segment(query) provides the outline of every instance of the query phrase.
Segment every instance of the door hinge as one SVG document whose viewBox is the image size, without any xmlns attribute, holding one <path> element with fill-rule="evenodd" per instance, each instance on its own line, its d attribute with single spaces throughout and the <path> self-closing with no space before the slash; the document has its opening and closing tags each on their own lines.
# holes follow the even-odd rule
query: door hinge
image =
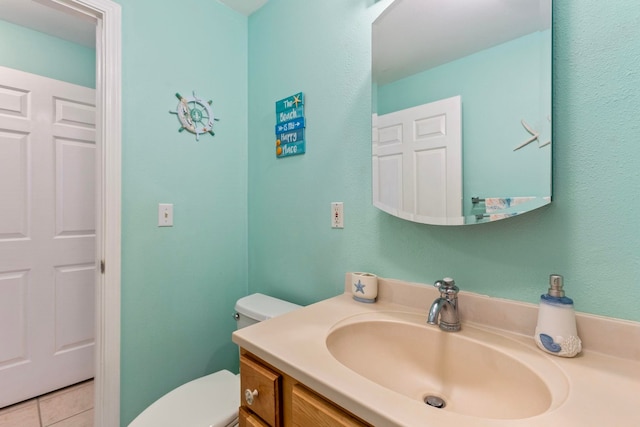
<svg viewBox="0 0 640 427">
<path fill-rule="evenodd" d="M 101 274 L 104 274 L 105 272 L 105 261 L 103 260 L 101 260 L 100 264 L 100 268 Z"/>
</svg>

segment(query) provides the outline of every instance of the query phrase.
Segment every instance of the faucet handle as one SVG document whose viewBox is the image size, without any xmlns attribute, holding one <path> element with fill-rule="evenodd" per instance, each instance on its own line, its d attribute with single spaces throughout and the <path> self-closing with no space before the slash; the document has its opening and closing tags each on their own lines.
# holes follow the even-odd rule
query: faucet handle
<svg viewBox="0 0 640 427">
<path fill-rule="evenodd" d="M 455 297 L 459 291 L 459 288 L 455 284 L 455 280 L 449 277 L 446 277 L 441 280 L 437 280 L 434 285 L 440 292 L 442 297 L 448 298 L 452 296 Z"/>
</svg>

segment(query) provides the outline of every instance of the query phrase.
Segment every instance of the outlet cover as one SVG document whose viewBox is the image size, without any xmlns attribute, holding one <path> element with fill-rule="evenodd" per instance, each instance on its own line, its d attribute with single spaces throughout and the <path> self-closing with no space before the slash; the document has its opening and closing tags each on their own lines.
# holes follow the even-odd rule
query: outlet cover
<svg viewBox="0 0 640 427">
<path fill-rule="evenodd" d="M 344 217 L 343 202 L 331 202 L 331 220 L 332 228 L 344 228 Z"/>
</svg>

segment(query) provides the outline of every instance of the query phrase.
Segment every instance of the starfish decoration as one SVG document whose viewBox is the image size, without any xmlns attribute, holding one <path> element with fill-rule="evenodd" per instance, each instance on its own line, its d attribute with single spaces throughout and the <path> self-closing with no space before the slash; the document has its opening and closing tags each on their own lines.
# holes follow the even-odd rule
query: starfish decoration
<svg viewBox="0 0 640 427">
<path fill-rule="evenodd" d="M 296 108 L 297 108 L 299 103 L 301 103 L 301 101 L 298 95 L 295 95 L 293 101 L 293 105 L 294 103 Z"/>
<path fill-rule="evenodd" d="M 539 148 L 541 148 L 550 144 L 552 140 L 548 140 L 546 143 L 541 143 L 540 138 L 540 132 L 534 130 L 522 119 L 521 123 L 527 132 L 532 136 L 524 142 L 515 148 L 513 151 L 516 151 L 524 147 L 532 142 L 537 140 Z M 551 121 L 551 116 L 547 116 L 548 120 Z"/>
<path fill-rule="evenodd" d="M 360 280 L 358 280 L 358 283 L 354 283 L 355 288 L 356 286 L 355 293 L 360 292 L 364 294 L 364 287 L 367 285 L 362 284 Z"/>
</svg>

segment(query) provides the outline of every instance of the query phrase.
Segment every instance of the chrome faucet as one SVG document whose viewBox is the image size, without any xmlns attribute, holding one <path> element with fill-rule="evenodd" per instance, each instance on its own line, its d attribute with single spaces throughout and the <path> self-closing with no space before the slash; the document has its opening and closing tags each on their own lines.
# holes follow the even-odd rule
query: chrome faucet
<svg viewBox="0 0 640 427">
<path fill-rule="evenodd" d="M 435 282 L 434 286 L 440 290 L 440 297 L 435 300 L 430 307 L 427 322 L 428 324 L 439 325 L 440 329 L 444 331 L 451 332 L 459 331 L 461 327 L 458 310 L 458 296 L 459 289 L 452 278 L 445 278 Z"/>
</svg>

